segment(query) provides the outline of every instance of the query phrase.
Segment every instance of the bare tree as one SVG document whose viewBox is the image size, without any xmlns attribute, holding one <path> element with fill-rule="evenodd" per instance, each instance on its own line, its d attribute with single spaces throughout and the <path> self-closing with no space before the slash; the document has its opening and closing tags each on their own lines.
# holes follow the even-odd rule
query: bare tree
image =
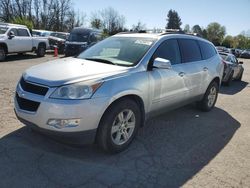
<svg viewBox="0 0 250 188">
<path fill-rule="evenodd" d="M 100 14 L 102 21 L 102 26 L 105 34 L 111 35 L 115 34 L 124 30 L 125 21 L 125 17 L 123 15 L 119 15 L 119 13 L 114 9 L 110 7 L 105 9 L 104 8 L 101 12 L 100 10 Z"/>
<path fill-rule="evenodd" d="M 132 30 L 138 32 L 146 29 L 146 25 L 144 24 L 140 21 L 137 21 L 139 22 L 135 25 L 132 25 Z"/>
</svg>

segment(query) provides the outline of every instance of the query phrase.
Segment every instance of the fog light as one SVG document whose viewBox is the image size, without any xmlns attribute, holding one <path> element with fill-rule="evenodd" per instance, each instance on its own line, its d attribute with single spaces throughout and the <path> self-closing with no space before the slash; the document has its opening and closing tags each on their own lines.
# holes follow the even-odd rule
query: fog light
<svg viewBox="0 0 250 188">
<path fill-rule="evenodd" d="M 65 128 L 75 127 L 79 126 L 80 122 L 80 119 L 49 119 L 47 123 L 50 126 L 54 127 L 58 129 Z"/>
</svg>

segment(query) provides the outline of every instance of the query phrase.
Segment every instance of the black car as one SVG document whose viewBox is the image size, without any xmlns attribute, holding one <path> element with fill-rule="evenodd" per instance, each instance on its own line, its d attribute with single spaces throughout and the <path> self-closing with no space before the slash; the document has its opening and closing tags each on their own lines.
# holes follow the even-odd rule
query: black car
<svg viewBox="0 0 250 188">
<path fill-rule="evenodd" d="M 250 49 L 246 49 L 248 50 L 244 50 L 241 54 L 240 57 L 243 58 L 250 58 Z"/>
<path fill-rule="evenodd" d="M 65 42 L 69 35 L 69 33 L 59 32 L 52 32 L 48 38 L 49 44 L 50 45 L 50 49 L 54 50 L 54 49 L 56 45 L 58 49 L 58 53 L 62 53 L 60 54 L 64 53 L 65 43 Z"/>
<path fill-rule="evenodd" d="M 72 56 L 80 54 L 82 52 L 89 47 L 93 45 L 99 41 L 102 40 L 102 33 L 100 30 L 92 29 L 88 29 L 80 27 L 75 27 L 71 32 L 67 41 L 65 45 L 65 56 Z"/>
</svg>

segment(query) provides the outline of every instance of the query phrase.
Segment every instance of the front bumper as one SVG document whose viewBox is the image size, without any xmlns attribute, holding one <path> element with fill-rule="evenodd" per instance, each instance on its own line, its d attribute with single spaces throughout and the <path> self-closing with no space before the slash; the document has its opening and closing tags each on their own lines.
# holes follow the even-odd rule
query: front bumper
<svg viewBox="0 0 250 188">
<path fill-rule="evenodd" d="M 56 132 L 59 134 L 66 134 L 82 132 L 87 131 L 96 130 L 103 114 L 109 104 L 109 98 L 106 97 L 83 100 L 63 100 L 53 99 L 49 98 L 50 94 L 56 89 L 54 88 L 50 88 L 47 94 L 43 96 L 31 93 L 24 91 L 21 87 L 19 83 L 16 90 L 18 97 L 39 103 L 39 107 L 34 111 L 28 111 L 21 108 L 17 100 L 17 95 L 14 100 L 15 110 L 17 116 L 20 120 L 26 124 L 31 125 L 35 125 L 38 129 Z M 49 119 L 76 119 L 74 118 L 80 119 L 78 126 L 72 127 L 64 127 L 58 128 L 47 124 Z"/>
<path fill-rule="evenodd" d="M 95 142 L 96 134 L 97 129 L 90 130 L 86 131 L 76 132 L 62 132 L 54 131 L 42 128 L 34 124 L 19 117 L 15 111 L 18 120 L 27 126 L 37 131 L 54 139 L 57 139 L 64 142 L 72 144 L 91 144 Z"/>
</svg>

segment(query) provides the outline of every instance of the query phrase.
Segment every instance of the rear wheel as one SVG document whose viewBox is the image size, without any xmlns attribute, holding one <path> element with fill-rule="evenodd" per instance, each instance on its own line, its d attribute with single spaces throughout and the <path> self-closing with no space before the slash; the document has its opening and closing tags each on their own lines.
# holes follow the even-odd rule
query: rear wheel
<svg viewBox="0 0 250 188">
<path fill-rule="evenodd" d="M 141 122 L 141 115 L 140 110 L 136 102 L 132 100 L 128 99 L 124 99 L 117 102 L 110 107 L 105 113 L 100 123 L 97 134 L 97 144 L 104 150 L 111 153 L 115 153 L 123 151 L 127 148 L 134 138 L 138 130 L 139 126 Z"/>
<path fill-rule="evenodd" d="M 6 52 L 4 48 L 2 47 L 0 47 L 0 61 L 4 61 L 6 58 Z"/>
<path fill-rule="evenodd" d="M 216 102 L 218 94 L 219 87 L 217 82 L 213 81 L 209 86 L 207 89 L 205 94 L 204 95 L 203 99 L 197 103 L 198 107 L 203 111 L 210 111 L 214 106 Z"/>
<path fill-rule="evenodd" d="M 224 84 L 227 86 L 231 86 L 230 85 L 233 79 L 233 76 L 234 72 L 232 71 L 228 79 Z"/>
<path fill-rule="evenodd" d="M 236 80 L 239 81 L 243 80 L 242 79 L 243 74 L 244 70 L 242 70 L 240 74 Z"/>
<path fill-rule="evenodd" d="M 38 57 L 42 57 L 45 56 L 46 50 L 46 48 L 44 44 L 39 44 L 37 51 L 38 52 L 36 52 Z"/>
</svg>

